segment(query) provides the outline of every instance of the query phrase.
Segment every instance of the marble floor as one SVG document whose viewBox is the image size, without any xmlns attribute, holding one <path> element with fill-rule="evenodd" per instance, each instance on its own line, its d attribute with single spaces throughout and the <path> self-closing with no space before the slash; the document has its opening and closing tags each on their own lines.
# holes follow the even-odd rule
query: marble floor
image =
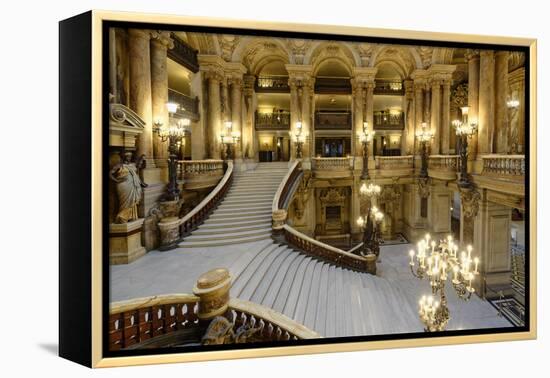
<svg viewBox="0 0 550 378">
<path fill-rule="evenodd" d="M 422 326 L 417 316 L 417 303 L 421 295 L 429 293 L 429 283 L 412 277 L 408 265 L 408 254 L 411 244 L 382 246 L 377 276 L 354 272 L 327 264 L 303 255 L 284 246 L 278 246 L 269 239 L 242 244 L 236 244 L 219 247 L 181 248 L 166 252 L 152 251 L 137 261 L 127 265 L 111 266 L 111 302 L 153 295 L 173 293 L 191 293 L 193 286 L 200 274 L 216 267 L 228 267 L 234 279 L 231 295 L 270 307 L 288 316 L 325 336 L 343 336 L 413 332 L 422 332 Z M 513 326 L 505 318 L 498 316 L 497 310 L 488 302 L 474 295 L 468 303 L 460 300 L 449 286 L 447 293 L 452 318 L 448 325 L 450 330 L 508 327 Z"/>
</svg>

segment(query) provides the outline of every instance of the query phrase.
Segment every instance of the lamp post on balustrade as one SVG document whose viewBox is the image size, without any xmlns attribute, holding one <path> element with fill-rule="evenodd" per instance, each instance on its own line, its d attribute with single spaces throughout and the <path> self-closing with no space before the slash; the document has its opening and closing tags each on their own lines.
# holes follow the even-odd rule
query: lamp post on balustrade
<svg viewBox="0 0 550 378">
<path fill-rule="evenodd" d="M 417 132 L 416 136 L 419 142 L 421 149 L 421 167 L 419 175 L 420 178 L 425 179 L 428 177 L 428 149 L 427 145 L 434 139 L 434 134 L 432 130 L 428 126 L 426 122 L 422 122 L 421 126 L 421 130 Z"/>
<path fill-rule="evenodd" d="M 477 132 L 477 123 L 474 121 L 469 122 L 468 117 L 468 107 L 462 107 L 461 110 L 462 116 L 462 120 L 454 120 L 452 123 L 455 128 L 455 131 L 459 141 L 459 154 L 460 160 L 459 177 L 458 186 L 462 188 L 470 188 L 472 185 L 471 181 L 467 172 L 468 144 L 468 140 Z"/>
<path fill-rule="evenodd" d="M 295 123 L 295 129 L 294 134 L 291 130 L 290 134 L 291 138 L 293 137 L 294 142 L 296 146 L 296 157 L 297 159 L 301 159 L 303 155 L 303 146 L 307 137 L 305 133 L 303 133 L 302 124 L 301 120 Z"/>
<path fill-rule="evenodd" d="M 368 165 L 368 146 L 370 142 L 374 137 L 375 131 L 368 131 L 368 122 L 363 122 L 363 127 L 362 131 L 359 131 L 357 136 L 362 144 L 362 148 L 363 156 L 362 155 L 363 165 L 361 179 L 365 180 L 369 180 Z"/>
<path fill-rule="evenodd" d="M 240 140 L 240 136 L 237 131 L 233 131 L 232 126 L 232 122 L 227 120 L 224 124 L 224 129 L 220 135 L 222 150 L 225 146 L 225 155 L 227 161 L 233 159 L 231 146 L 236 144 Z"/>
<path fill-rule="evenodd" d="M 175 201 L 179 199 L 180 192 L 177 186 L 177 164 L 178 152 L 182 144 L 188 128 L 190 124 L 190 120 L 186 118 L 175 120 L 174 115 L 177 111 L 179 107 L 179 104 L 172 102 L 166 104 L 169 114 L 169 118 L 168 125 L 163 125 L 162 121 L 158 120 L 154 123 L 153 131 L 157 133 L 161 139 L 162 142 L 169 141 L 168 149 L 169 157 L 168 161 L 169 177 L 169 182 L 164 196 L 164 200 L 169 201 Z"/>
</svg>

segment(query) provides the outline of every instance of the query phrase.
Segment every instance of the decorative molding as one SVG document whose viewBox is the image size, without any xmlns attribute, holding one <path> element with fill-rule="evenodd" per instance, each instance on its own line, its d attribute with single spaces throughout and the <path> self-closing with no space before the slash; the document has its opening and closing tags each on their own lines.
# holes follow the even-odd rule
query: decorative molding
<svg viewBox="0 0 550 378">
<path fill-rule="evenodd" d="M 468 218 L 472 218 L 478 215 L 479 207 L 479 203 L 481 196 L 479 192 L 474 188 L 460 188 L 461 201 L 462 205 L 462 211 L 463 217 Z"/>
</svg>

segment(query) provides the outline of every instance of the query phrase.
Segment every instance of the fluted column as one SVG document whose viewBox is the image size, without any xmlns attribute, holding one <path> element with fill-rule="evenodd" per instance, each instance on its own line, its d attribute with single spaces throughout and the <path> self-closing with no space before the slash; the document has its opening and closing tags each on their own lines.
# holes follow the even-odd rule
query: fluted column
<svg viewBox="0 0 550 378">
<path fill-rule="evenodd" d="M 362 148 L 361 143 L 357 135 L 362 131 L 363 123 L 365 119 L 364 115 L 365 101 L 366 91 L 363 84 L 360 80 L 352 80 L 353 115 L 352 135 L 351 136 L 352 140 L 351 147 L 351 152 L 352 156 L 361 156 L 362 152 Z"/>
<path fill-rule="evenodd" d="M 442 84 L 441 121 L 441 154 L 449 154 L 450 144 L 450 134 L 451 130 L 450 119 L 450 80 L 444 80 Z"/>
<path fill-rule="evenodd" d="M 479 93 L 480 63 L 479 50 L 467 49 L 465 56 L 468 62 L 468 105 L 469 109 L 468 114 L 469 120 L 475 122 L 479 122 Z M 468 143 L 468 154 L 469 160 L 475 160 L 477 154 L 478 136 L 476 132 Z"/>
<path fill-rule="evenodd" d="M 221 119 L 221 106 L 220 83 L 222 77 L 219 73 L 211 71 L 206 73 L 206 77 L 208 81 L 208 131 L 209 157 L 215 159 L 220 159 L 221 155 L 219 138 L 222 126 Z"/>
<path fill-rule="evenodd" d="M 404 132 L 402 138 L 401 155 L 409 155 L 413 154 L 414 148 L 415 124 L 415 115 L 414 102 L 415 94 L 412 80 L 407 80 L 404 82 L 405 88 L 405 99 L 406 103 L 405 110 L 405 123 Z"/>
<path fill-rule="evenodd" d="M 151 76 L 152 98 L 152 104 L 153 118 L 154 122 L 158 121 L 165 125 L 169 124 L 169 116 L 166 105 L 168 101 L 168 82 L 167 59 L 167 49 L 173 47 L 173 42 L 170 37 L 170 32 L 164 31 L 152 31 L 151 48 Z M 167 141 L 163 142 L 156 132 L 153 135 L 153 148 L 155 161 L 158 166 L 166 167 L 167 163 L 167 152 L 168 146 Z"/>
<path fill-rule="evenodd" d="M 244 102 L 246 111 L 245 113 L 246 117 L 243 121 L 242 126 L 243 133 L 242 137 L 243 155 L 250 159 L 257 159 L 256 154 L 257 154 L 256 141 L 254 118 L 255 117 L 254 94 L 255 77 L 251 75 L 245 75 L 243 81 L 243 86 Z"/>
<path fill-rule="evenodd" d="M 289 79 L 290 95 L 290 121 L 291 123 L 290 128 L 292 133 L 296 132 L 295 127 L 296 123 L 301 120 L 301 110 L 299 105 L 298 94 L 298 82 L 293 79 Z M 292 160 L 296 159 L 296 149 L 295 138 L 291 138 L 291 148 L 290 155 Z"/>
<path fill-rule="evenodd" d="M 440 154 L 441 130 L 440 108 L 441 94 L 441 82 L 437 79 L 433 79 L 430 84 L 431 88 L 431 111 L 430 126 L 434 136 L 431 146 L 431 154 Z"/>
<path fill-rule="evenodd" d="M 154 167 L 153 154 L 153 123 L 152 106 L 151 83 L 150 31 L 143 29 L 128 29 L 129 37 L 128 46 L 130 66 L 130 106 L 145 123 L 143 132 L 139 136 L 137 142 L 137 151 L 138 155 L 145 155 L 148 167 Z"/>
<path fill-rule="evenodd" d="M 366 84 L 366 120 L 368 123 L 369 132 L 374 130 L 374 91 L 375 85 L 374 78 Z M 369 148 L 369 157 L 374 157 L 374 148 Z"/>
<path fill-rule="evenodd" d="M 487 154 L 492 153 L 492 148 L 495 125 L 495 106 L 494 102 L 495 86 L 495 64 L 494 51 L 488 50 L 483 50 L 480 52 L 479 103 L 478 145 L 478 153 L 483 154 Z"/>
<path fill-rule="evenodd" d="M 243 155 L 242 140 L 243 135 L 242 124 L 242 90 L 243 82 L 241 78 L 234 78 L 230 80 L 231 88 L 231 118 L 233 131 L 237 132 L 239 136 L 240 140 L 235 146 L 235 159 L 242 159 Z"/>
<path fill-rule="evenodd" d="M 313 119 L 312 103 L 312 99 L 314 92 L 314 79 L 310 77 L 304 81 L 302 88 L 302 123 L 303 131 L 308 137 L 305 142 L 303 150 L 304 154 L 303 156 L 305 160 L 309 160 L 310 157 L 314 156 L 314 148 L 315 138 L 312 117 Z"/>
<path fill-rule="evenodd" d="M 507 104 L 508 90 L 508 64 L 509 52 L 505 51 L 499 51 L 495 53 L 495 139 L 493 143 L 493 151 L 502 154 L 509 152 L 509 133 L 510 133 Z"/>
</svg>

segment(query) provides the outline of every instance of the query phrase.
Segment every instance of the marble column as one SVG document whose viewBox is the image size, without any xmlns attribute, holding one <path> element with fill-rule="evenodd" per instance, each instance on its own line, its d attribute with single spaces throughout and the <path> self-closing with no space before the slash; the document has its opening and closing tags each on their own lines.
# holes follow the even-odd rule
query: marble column
<svg viewBox="0 0 550 378">
<path fill-rule="evenodd" d="M 450 134 L 451 130 L 450 113 L 450 84 L 451 86 L 450 80 L 444 80 L 442 84 L 442 91 L 441 114 L 441 154 L 449 154 L 450 144 Z"/>
<path fill-rule="evenodd" d="M 510 288 L 511 264 L 510 239 L 511 215 L 511 208 L 487 201 L 485 193 L 482 193 L 482 197 L 479 203 L 479 209 L 474 221 L 474 256 L 479 256 L 481 260 L 480 269 L 481 276 L 477 284 L 481 284 L 481 295 L 490 296 L 496 296 L 490 291 L 485 289 L 485 285 L 497 291 L 504 290 L 506 295 Z"/>
<path fill-rule="evenodd" d="M 407 80 L 404 82 L 405 88 L 405 122 L 406 122 L 402 139 L 402 144 L 401 151 L 402 155 L 412 155 L 414 151 L 415 127 L 415 107 L 414 103 L 415 95 L 414 88 L 412 80 Z"/>
<path fill-rule="evenodd" d="M 431 88 L 431 111 L 430 126 L 434 136 L 432 140 L 431 146 L 431 150 L 430 154 L 436 155 L 440 153 L 440 149 L 442 129 L 441 124 L 440 114 L 441 92 L 441 81 L 437 79 L 433 79 L 430 84 Z"/>
<path fill-rule="evenodd" d="M 295 127 L 296 123 L 300 121 L 302 117 L 301 114 L 301 109 L 299 104 L 298 91 L 299 82 L 293 78 L 289 78 L 290 96 L 290 125 L 291 133 L 296 133 Z M 296 148 L 295 139 L 293 136 L 291 139 L 291 160 L 296 159 Z"/>
<path fill-rule="evenodd" d="M 430 125 L 431 119 L 431 100 L 432 102 L 431 93 L 431 89 L 430 85 L 426 82 L 424 91 L 423 108 L 423 121 L 429 124 L 428 125 L 428 126 L 433 127 L 433 125 Z M 418 124 L 417 127 L 419 126 Z"/>
<path fill-rule="evenodd" d="M 208 129 L 209 157 L 213 159 L 221 159 L 221 147 L 219 138 L 222 126 L 221 119 L 221 105 L 220 82 L 222 80 L 222 76 L 218 72 L 210 71 L 205 73 L 208 81 Z"/>
<path fill-rule="evenodd" d="M 525 154 L 525 67 L 521 67 L 509 73 L 509 93 L 510 99 L 517 100 L 519 101 L 519 107 L 510 109 L 509 117 L 510 131 L 510 145 L 512 149 L 511 153 L 518 154 L 516 153 Z"/>
<path fill-rule="evenodd" d="M 244 157 L 249 159 L 258 160 L 257 154 L 255 128 L 254 119 L 255 115 L 254 96 L 254 91 L 255 77 L 252 75 L 245 75 L 243 81 L 243 89 L 245 109 L 245 119 L 243 120 L 242 127 L 243 133 L 242 137 L 243 153 Z"/>
<path fill-rule="evenodd" d="M 507 103 L 508 91 L 508 64 L 509 52 L 505 51 L 499 51 L 495 53 L 495 138 L 493 142 L 493 151 L 500 154 L 505 154 L 509 152 L 509 124 Z"/>
<path fill-rule="evenodd" d="M 302 91 L 302 126 L 304 134 L 307 136 L 304 144 L 303 151 L 303 157 L 306 161 L 310 159 L 314 154 L 314 149 L 315 137 L 314 132 L 313 121 L 312 100 L 314 92 L 314 78 L 309 77 L 304 80 Z"/>
<path fill-rule="evenodd" d="M 130 106 L 145 123 L 143 132 L 139 136 L 137 142 L 137 155 L 145 155 L 148 167 L 154 167 L 153 152 L 153 120 L 152 107 L 150 43 L 151 31 L 143 29 L 129 29 L 128 33 L 129 39 L 128 49 L 129 53 L 130 69 Z"/>
<path fill-rule="evenodd" d="M 151 41 L 151 76 L 152 100 L 153 122 L 160 122 L 164 125 L 168 125 L 169 121 L 169 116 L 166 105 L 168 101 L 168 82 L 167 59 L 167 49 L 173 47 L 173 42 L 170 37 L 170 32 L 164 31 L 153 31 Z M 153 148 L 156 165 L 160 167 L 166 167 L 168 155 L 168 141 L 163 142 L 157 133 L 153 133 Z"/>
<path fill-rule="evenodd" d="M 232 78 L 230 82 L 231 86 L 231 114 L 232 128 L 234 132 L 238 133 L 240 140 L 234 147 L 235 159 L 242 160 L 243 156 L 242 139 L 243 135 L 242 124 L 242 90 L 243 82 L 241 78 Z"/>
<path fill-rule="evenodd" d="M 374 93 L 375 83 L 373 78 L 366 85 L 366 114 L 365 118 L 368 123 L 368 128 L 371 133 L 374 129 Z M 369 154 L 369 160 L 371 160 L 374 155 L 374 149 L 371 141 L 370 147 L 368 152 Z"/>
<path fill-rule="evenodd" d="M 465 56 L 468 62 L 468 108 L 469 106 L 468 116 L 470 121 L 475 122 L 479 122 L 479 89 L 480 67 L 480 63 L 479 50 L 467 49 Z M 468 144 L 468 156 L 469 160 L 475 160 L 477 154 L 478 136 L 476 132 L 470 140 Z"/>
<path fill-rule="evenodd" d="M 351 82 L 352 83 L 353 115 L 353 121 L 351 137 L 352 138 L 351 149 L 351 156 L 362 156 L 362 144 L 357 136 L 361 131 L 362 133 L 364 118 L 365 98 L 366 92 L 364 87 L 362 81 L 354 78 Z"/>
<path fill-rule="evenodd" d="M 480 53 L 479 100 L 478 144 L 478 154 L 489 154 L 493 152 L 492 149 L 495 125 L 495 106 L 494 102 L 495 94 L 495 62 L 494 51 L 488 50 L 482 50 Z"/>
<path fill-rule="evenodd" d="M 415 113 L 414 111 L 415 119 L 415 130 L 420 130 L 422 122 L 424 122 L 424 110 L 423 112 L 424 106 L 424 90 L 425 84 L 416 82 L 414 84 L 414 92 L 415 100 L 414 98 L 415 108 Z"/>
</svg>

